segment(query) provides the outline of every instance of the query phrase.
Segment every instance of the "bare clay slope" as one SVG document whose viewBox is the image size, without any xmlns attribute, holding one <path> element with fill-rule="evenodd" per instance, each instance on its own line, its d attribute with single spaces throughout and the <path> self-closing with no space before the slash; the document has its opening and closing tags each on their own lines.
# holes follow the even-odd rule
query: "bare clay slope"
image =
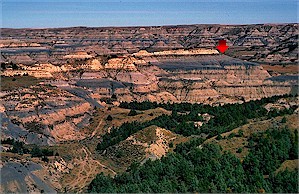
<svg viewBox="0 0 299 194">
<path fill-rule="evenodd" d="M 155 55 L 145 52 L 142 57 L 143 63 L 134 62 L 134 63 L 127 63 L 125 59 L 131 57 L 125 57 L 117 63 L 107 63 L 109 67 L 97 72 L 92 73 L 88 72 L 83 73 L 81 79 L 77 80 L 75 85 L 87 88 L 95 94 L 93 96 L 99 100 L 102 98 L 109 98 L 113 95 L 117 95 L 117 101 L 143 101 L 147 100 L 161 102 L 197 102 L 211 104 L 233 103 L 240 102 L 267 97 L 279 94 L 286 94 L 291 92 L 296 86 L 296 76 L 290 77 L 283 81 L 275 79 L 269 73 L 256 63 L 248 62 L 223 55 L 216 54 L 202 55 L 183 55 L 173 54 Z M 131 64 L 134 68 L 130 70 L 126 68 L 128 64 Z M 140 58 L 140 52 L 132 55 Z"/>
</svg>

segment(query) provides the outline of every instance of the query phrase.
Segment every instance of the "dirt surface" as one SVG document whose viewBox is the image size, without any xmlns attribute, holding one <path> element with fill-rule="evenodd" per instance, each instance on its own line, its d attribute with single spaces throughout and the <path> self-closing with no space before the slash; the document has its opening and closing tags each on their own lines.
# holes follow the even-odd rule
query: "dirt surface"
<svg viewBox="0 0 299 194">
<path fill-rule="evenodd" d="M 69 191 L 82 192 L 86 186 L 87 185 L 94 179 L 96 175 L 102 172 L 108 171 L 107 173 L 112 175 L 112 176 L 116 174 L 116 172 L 108 167 L 97 160 L 95 160 L 92 153 L 86 147 L 82 147 L 82 149 L 78 150 L 78 153 L 80 153 L 78 158 L 74 159 L 73 164 L 74 164 L 74 168 L 67 174 L 63 177 L 62 186 L 63 184 L 66 189 L 66 191 Z"/>
</svg>

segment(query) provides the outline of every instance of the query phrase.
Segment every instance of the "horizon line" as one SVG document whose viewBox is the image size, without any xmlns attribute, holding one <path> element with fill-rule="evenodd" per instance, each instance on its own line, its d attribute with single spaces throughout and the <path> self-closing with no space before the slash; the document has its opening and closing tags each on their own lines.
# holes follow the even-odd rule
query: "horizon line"
<svg viewBox="0 0 299 194">
<path fill-rule="evenodd" d="M 66 26 L 48 27 L 1 27 L 0 29 L 16 29 L 14 30 L 23 29 L 36 29 L 34 30 L 43 29 L 50 29 L 69 28 L 127 28 L 146 27 L 161 27 L 180 26 L 187 26 L 206 25 L 213 25 L 232 26 L 237 26 L 256 25 L 274 25 L 293 24 L 299 24 L 299 22 L 270 22 L 268 23 L 251 23 L 237 24 L 211 23 L 203 23 L 185 24 L 174 24 L 156 25 L 141 25 L 115 26 L 85 26 L 81 25 L 75 26 Z"/>
</svg>

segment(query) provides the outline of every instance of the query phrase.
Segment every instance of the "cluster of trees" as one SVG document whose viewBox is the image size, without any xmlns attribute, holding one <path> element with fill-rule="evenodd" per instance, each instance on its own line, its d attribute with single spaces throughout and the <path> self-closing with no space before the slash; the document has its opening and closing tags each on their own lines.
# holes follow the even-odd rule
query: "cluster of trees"
<svg viewBox="0 0 299 194">
<path fill-rule="evenodd" d="M 286 128 L 281 130 L 268 130 L 263 133 L 257 133 L 250 137 L 249 142 L 249 147 L 251 151 L 244 161 L 244 167 L 249 170 L 253 170 L 253 168 L 257 168 L 261 170 L 265 174 L 269 174 L 279 167 L 282 162 L 288 159 L 294 160 L 298 158 L 298 131 L 292 132 Z"/>
<path fill-rule="evenodd" d="M 26 148 L 24 143 L 23 142 L 15 141 L 15 140 L 11 138 L 6 138 L 8 139 L 1 140 L 1 144 L 7 144 L 12 145 L 12 148 L 10 150 L 6 150 L 9 152 L 21 154 L 26 154 L 30 152 L 29 149 Z"/>
<path fill-rule="evenodd" d="M 249 140 L 253 142 L 249 150 L 249 154 L 242 162 L 229 152 L 221 152 L 221 147 L 214 144 L 208 144 L 198 149 L 198 145 L 202 143 L 202 138 L 177 146 L 174 153 L 171 153 L 159 160 L 153 161 L 149 160 L 142 165 L 134 163 L 128 168 L 127 172 L 117 175 L 113 178 L 102 173 L 97 175 L 88 188 L 88 192 L 109 193 L 124 193 L 151 192 L 155 193 L 184 192 L 236 192 L 240 193 L 247 192 L 253 193 L 262 192 L 298 193 L 298 175 L 296 171 L 285 170 L 278 173 L 274 173 L 277 167 L 286 159 L 298 158 L 298 153 L 294 152 L 298 142 L 294 133 L 287 129 L 281 131 L 277 129 L 255 135 Z M 264 175 L 270 175 L 266 179 Z"/>
<path fill-rule="evenodd" d="M 136 110 L 133 109 L 132 108 L 128 114 L 128 116 L 134 116 L 138 114 Z"/>
<path fill-rule="evenodd" d="M 54 151 L 52 150 L 46 149 L 48 148 L 42 149 L 35 145 L 31 150 L 30 153 L 32 157 L 38 157 L 42 159 L 42 161 L 48 162 L 49 161 L 48 156 L 54 156 Z M 55 155 L 58 156 L 58 155 L 57 151 Z"/>
<path fill-rule="evenodd" d="M 294 106 L 289 109 L 278 111 L 274 110 L 269 112 L 263 106 L 268 103 L 275 103 L 278 99 L 287 97 L 290 95 L 284 95 L 282 96 L 275 96 L 254 101 L 247 102 L 240 104 L 228 104 L 221 106 L 213 106 L 201 104 L 181 103 L 176 103 L 172 104 L 168 103 L 164 104 L 159 104 L 155 102 L 122 102 L 119 107 L 125 108 L 129 108 L 132 110 L 143 110 L 160 107 L 173 111 L 171 115 L 162 115 L 150 121 L 143 123 L 125 123 L 118 128 L 113 128 L 110 133 L 104 135 L 101 142 L 97 147 L 98 150 L 103 150 L 110 146 L 120 142 L 128 137 L 132 134 L 142 129 L 151 125 L 155 125 L 185 136 L 206 134 L 209 138 L 231 130 L 247 123 L 248 118 L 249 119 L 264 117 L 270 117 L 288 114 L 292 114 L 298 106 Z M 203 120 L 199 113 L 207 113 L 214 116 L 210 121 L 199 128 L 194 125 L 194 122 Z M 184 112 L 186 114 L 177 114 Z"/>
<path fill-rule="evenodd" d="M 54 156 L 54 154 L 53 150 L 50 150 L 46 148 L 44 149 L 42 149 L 35 145 L 30 152 L 30 153 L 32 156 L 33 157 L 41 157 L 50 156 Z"/>
<path fill-rule="evenodd" d="M 7 68 L 13 68 L 11 69 L 15 70 L 19 69 L 18 65 L 14 63 L 12 61 L 8 63 L 2 62 L 1 65 L 1 69 L 4 70 Z"/>
<path fill-rule="evenodd" d="M 171 110 L 190 111 L 196 109 L 207 109 L 212 108 L 212 106 L 203 104 L 190 103 L 186 102 L 178 103 L 163 103 L 151 102 L 147 101 L 139 102 L 133 101 L 135 102 L 121 102 L 119 106 L 119 107 L 129 109 L 141 110 L 145 110 L 152 109 L 160 107 L 165 109 L 167 110 Z M 259 100 L 247 102 L 243 102 L 246 104 L 254 102 L 256 104 L 260 104 L 258 105 L 269 103 L 273 103 L 280 99 L 281 98 L 291 97 L 293 95 L 288 94 L 284 94 L 286 95 L 274 96 L 266 98 L 263 98 Z M 223 105 L 226 106 L 228 105 Z"/>
<path fill-rule="evenodd" d="M 145 127 L 145 125 L 137 122 L 127 123 L 127 122 L 123 124 L 118 128 L 113 127 L 110 132 L 111 133 L 106 133 L 106 134 L 102 136 L 102 140 L 101 143 L 98 144 L 96 149 L 99 151 L 103 151 L 104 150 L 108 147 L 116 144 L 130 136 L 132 134 L 137 132 Z"/>
<path fill-rule="evenodd" d="M 4 140 L 1 140 L 1 144 L 7 144 L 12 145 L 12 147 L 8 152 L 16 153 L 21 154 L 31 154 L 32 157 L 39 157 L 43 159 L 41 160 L 48 161 L 48 156 L 54 156 L 54 152 L 53 150 L 49 150 L 48 148 L 43 148 L 45 149 L 40 148 L 36 145 L 34 145 L 32 149 L 28 149 L 23 142 L 15 141 L 15 140 L 11 138 L 8 138 Z M 57 156 L 58 154 L 57 152 L 55 155 Z"/>
<path fill-rule="evenodd" d="M 293 114 L 294 110 L 298 107 L 296 106 L 294 106 L 288 109 L 277 110 L 277 109 L 270 110 L 267 115 L 268 118 L 276 117 L 278 116 L 290 114 Z"/>
</svg>

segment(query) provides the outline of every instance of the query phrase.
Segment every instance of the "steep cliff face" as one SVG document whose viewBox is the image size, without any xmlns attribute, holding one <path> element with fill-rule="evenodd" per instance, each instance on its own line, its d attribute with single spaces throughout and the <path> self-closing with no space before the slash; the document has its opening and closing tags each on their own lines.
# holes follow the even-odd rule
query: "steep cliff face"
<svg viewBox="0 0 299 194">
<path fill-rule="evenodd" d="M 174 95 L 178 101 L 213 103 L 221 101 L 220 99 L 229 98 L 234 101 L 256 99 L 277 94 L 284 94 L 290 92 L 292 83 L 296 84 L 295 80 L 287 82 L 277 82 L 268 80 L 271 76 L 257 64 L 246 62 L 228 57 L 216 55 L 218 56 L 202 56 L 191 59 L 185 58 L 177 60 L 172 59 L 170 64 L 164 61 L 166 59 L 158 60 L 157 65 L 167 71 L 171 75 L 169 76 L 162 75 L 158 84 L 160 89 L 168 92 Z"/>
<path fill-rule="evenodd" d="M 279 80 L 272 76 L 258 64 L 244 61 L 223 55 L 191 55 L 187 56 L 181 55 L 151 55 L 147 54 L 143 59 L 144 63 L 134 65 L 135 69 L 127 69 L 125 65 L 117 63 L 113 68 L 104 69 L 98 72 L 91 73 L 87 72 L 82 75 L 81 80 L 76 77 L 72 78 L 77 86 L 90 90 L 94 97 L 99 101 L 103 98 L 110 98 L 114 93 L 119 101 L 134 101 L 132 100 L 142 101 L 147 100 L 152 101 L 165 102 L 169 101 L 174 102 L 195 102 L 212 104 L 225 103 L 233 103 L 247 101 L 253 99 L 258 99 L 271 96 L 290 93 L 292 89 L 297 85 L 296 76 L 285 76 L 291 79 Z M 116 61 L 122 61 L 125 59 L 116 59 Z"/>
</svg>

